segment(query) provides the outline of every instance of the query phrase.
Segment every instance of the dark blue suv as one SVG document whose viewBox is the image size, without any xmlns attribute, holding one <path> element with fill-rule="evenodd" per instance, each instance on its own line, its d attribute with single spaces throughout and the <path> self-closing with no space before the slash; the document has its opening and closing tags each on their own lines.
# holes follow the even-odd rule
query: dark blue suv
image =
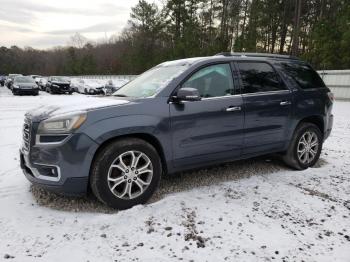
<svg viewBox="0 0 350 262">
<path fill-rule="evenodd" d="M 288 56 L 257 54 L 222 53 L 215 56 L 194 58 L 165 62 L 147 71 L 115 92 L 112 97 L 83 97 L 72 104 L 39 108 L 26 114 L 23 132 L 23 145 L 20 151 L 21 166 L 27 178 L 33 183 L 49 189 L 70 194 L 84 194 L 90 189 L 103 202 L 115 208 L 124 209 L 147 201 L 157 188 L 162 175 L 239 159 L 248 158 L 264 154 L 279 153 L 289 167 L 300 170 L 314 165 L 320 156 L 322 145 L 331 132 L 333 120 L 332 110 L 333 96 L 316 72 L 305 62 Z"/>
</svg>

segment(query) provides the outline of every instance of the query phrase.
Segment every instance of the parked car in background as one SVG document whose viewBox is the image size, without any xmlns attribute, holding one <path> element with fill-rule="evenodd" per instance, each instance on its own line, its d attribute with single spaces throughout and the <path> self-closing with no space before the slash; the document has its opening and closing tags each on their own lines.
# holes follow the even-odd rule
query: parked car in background
<svg viewBox="0 0 350 262">
<path fill-rule="evenodd" d="M 12 89 L 12 85 L 13 81 L 16 76 L 24 76 L 21 74 L 9 74 L 5 82 L 5 85 L 10 89 Z"/>
<path fill-rule="evenodd" d="M 158 187 L 162 175 L 271 153 L 279 154 L 288 166 L 300 170 L 314 166 L 319 158 L 323 143 L 331 133 L 333 122 L 332 110 L 334 97 L 317 73 L 306 63 L 293 57 L 278 55 L 239 53 L 230 53 L 207 57 L 192 58 L 163 63 L 147 71 L 115 92 L 112 98 L 87 98 L 87 102 L 78 106 L 74 100 L 71 105 L 42 107 L 26 113 L 23 141 L 20 156 L 20 163 L 25 176 L 34 184 L 68 194 L 83 194 L 91 190 L 100 201 L 114 208 L 123 209 L 146 202 Z"/>
<path fill-rule="evenodd" d="M 5 75 L 0 75 L 0 85 L 3 86 L 5 85 L 6 77 Z"/>
<path fill-rule="evenodd" d="M 128 80 L 126 79 L 112 79 L 108 80 L 103 89 L 105 95 L 111 95 L 128 82 Z"/>
<path fill-rule="evenodd" d="M 64 93 L 72 94 L 73 91 L 70 86 L 70 81 L 67 77 L 57 76 L 50 76 L 47 81 L 46 86 L 46 90 L 48 93 L 55 94 L 66 94 Z"/>
<path fill-rule="evenodd" d="M 72 90 L 74 91 L 72 92 L 76 92 L 79 93 L 79 87 L 78 87 L 80 84 L 80 79 L 78 78 L 70 78 L 71 84 L 71 86 L 70 84 Z"/>
<path fill-rule="evenodd" d="M 11 89 L 12 89 L 12 93 L 15 95 L 38 95 L 39 91 L 39 89 L 33 78 L 29 76 L 16 76 L 13 81 Z"/>
<path fill-rule="evenodd" d="M 35 81 L 37 84 L 38 84 L 40 80 L 42 77 L 43 76 L 37 75 L 30 75 Z"/>
<path fill-rule="evenodd" d="M 77 84 L 76 86 L 79 93 L 88 94 L 93 95 L 104 94 L 103 87 L 104 89 L 104 82 L 100 80 L 94 79 L 80 79 Z"/>
<path fill-rule="evenodd" d="M 40 78 L 39 78 L 37 83 L 40 90 L 42 91 L 46 91 L 46 87 L 47 79 L 48 78 L 42 77 Z"/>
<path fill-rule="evenodd" d="M 33 78 L 35 81 L 36 78 L 40 78 L 42 76 L 38 75 L 27 75 Z"/>
</svg>

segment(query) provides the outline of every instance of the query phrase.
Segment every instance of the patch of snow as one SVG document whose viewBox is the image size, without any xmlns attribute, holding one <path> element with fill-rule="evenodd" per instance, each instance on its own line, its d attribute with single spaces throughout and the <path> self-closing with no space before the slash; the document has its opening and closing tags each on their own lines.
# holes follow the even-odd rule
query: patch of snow
<svg viewBox="0 0 350 262">
<path fill-rule="evenodd" d="M 0 87 L 0 234 L 0 261 L 130 261 L 134 259 L 141 261 L 296 261 L 349 261 L 350 253 L 350 120 L 348 116 L 350 102 L 336 102 L 334 107 L 335 123 L 331 136 L 326 142 L 318 165 L 305 171 L 293 171 L 271 158 L 261 158 L 236 162 L 202 170 L 182 173 L 174 177 L 164 178 L 157 193 L 150 203 L 119 212 L 108 209 L 94 200 L 62 197 L 32 188 L 20 169 L 18 151 L 21 141 L 21 131 L 25 112 L 40 105 L 49 105 L 70 100 L 78 105 L 91 103 L 91 98 L 81 95 L 51 95 L 41 92 L 38 97 L 22 96 L 12 96 L 6 88 Z"/>
</svg>

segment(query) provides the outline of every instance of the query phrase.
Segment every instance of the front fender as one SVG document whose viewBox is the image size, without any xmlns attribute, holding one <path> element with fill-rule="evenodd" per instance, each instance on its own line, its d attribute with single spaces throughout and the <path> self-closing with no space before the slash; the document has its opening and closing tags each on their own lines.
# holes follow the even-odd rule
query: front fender
<svg viewBox="0 0 350 262">
<path fill-rule="evenodd" d="M 102 144 L 108 140 L 122 136 L 129 135 L 138 135 L 142 134 L 151 136 L 157 140 L 162 148 L 164 155 L 164 157 L 167 163 L 171 160 L 171 153 L 170 124 L 168 118 L 163 118 L 154 116 L 144 115 L 129 115 L 125 116 L 118 116 L 105 119 L 90 124 L 80 131 L 86 134 L 98 144 Z"/>
</svg>

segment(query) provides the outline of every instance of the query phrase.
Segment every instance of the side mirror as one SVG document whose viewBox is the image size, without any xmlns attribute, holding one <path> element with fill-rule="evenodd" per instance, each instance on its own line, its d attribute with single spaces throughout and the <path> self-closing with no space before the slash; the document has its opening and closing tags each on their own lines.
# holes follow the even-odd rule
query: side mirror
<svg viewBox="0 0 350 262">
<path fill-rule="evenodd" d="M 177 91 L 177 94 L 173 99 L 178 102 L 185 101 L 197 101 L 201 100 L 200 94 L 199 93 L 197 89 L 189 87 L 185 87 L 180 89 Z"/>
</svg>

